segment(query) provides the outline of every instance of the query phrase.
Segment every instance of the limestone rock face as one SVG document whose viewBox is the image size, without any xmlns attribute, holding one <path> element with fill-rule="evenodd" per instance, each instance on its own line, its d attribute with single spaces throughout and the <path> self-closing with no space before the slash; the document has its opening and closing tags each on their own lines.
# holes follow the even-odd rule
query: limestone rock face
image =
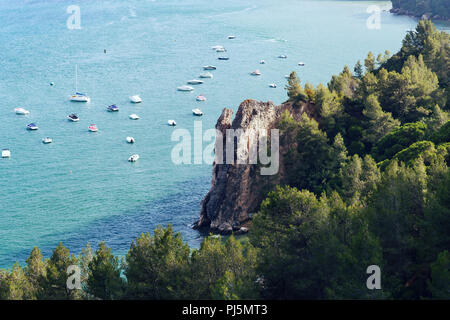
<svg viewBox="0 0 450 320">
<path fill-rule="evenodd" d="M 223 136 L 217 135 L 215 145 L 216 159 L 213 165 L 212 185 L 210 190 L 201 203 L 200 219 L 194 224 L 194 228 L 222 234 L 230 234 L 234 231 L 245 234 L 248 230 L 247 224 L 251 219 L 251 214 L 257 212 L 262 201 L 266 196 L 271 186 L 282 182 L 284 175 L 282 160 L 282 154 L 280 154 L 280 168 L 278 174 L 269 176 L 260 175 L 260 164 L 251 164 L 249 157 L 249 142 L 252 138 L 251 134 L 259 129 L 265 131 L 269 137 L 268 142 L 270 144 L 270 129 L 275 129 L 277 121 L 286 109 L 298 120 L 303 112 L 308 111 L 308 104 L 294 109 L 289 103 L 277 107 L 271 102 L 260 102 L 252 100 L 246 100 L 239 107 L 234 119 L 232 120 L 233 113 L 232 109 L 224 109 L 216 124 L 216 129 L 221 132 Z M 227 156 L 226 147 L 227 129 L 241 130 L 240 139 L 234 141 L 233 157 L 234 163 L 225 160 L 232 155 Z M 280 150 L 284 149 L 280 145 Z"/>
</svg>

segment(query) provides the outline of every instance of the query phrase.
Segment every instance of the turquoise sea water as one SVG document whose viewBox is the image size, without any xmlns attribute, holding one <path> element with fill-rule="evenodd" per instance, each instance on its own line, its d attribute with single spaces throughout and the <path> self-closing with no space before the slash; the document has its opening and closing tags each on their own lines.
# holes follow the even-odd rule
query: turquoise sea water
<svg viewBox="0 0 450 320">
<path fill-rule="evenodd" d="M 171 141 L 172 127 L 167 126 L 167 119 L 176 119 L 179 128 L 193 129 L 194 118 L 190 110 L 198 106 L 205 114 L 202 119 L 204 129 L 212 128 L 224 107 L 236 108 L 242 100 L 249 98 L 279 102 L 285 101 L 284 75 L 295 69 L 303 80 L 316 84 L 327 81 L 346 64 L 353 66 L 357 59 L 363 59 L 369 50 L 377 53 L 397 50 L 406 31 L 415 27 L 416 20 L 381 12 L 381 30 L 366 29 L 367 7 L 373 3 L 389 9 L 390 2 L 309 1 L 279 0 L 212 0 L 46 1 L 0 1 L 0 148 L 11 148 L 12 158 L 0 160 L 0 267 L 10 267 L 14 261 L 24 262 L 33 246 L 39 246 L 47 257 L 60 240 L 76 253 L 89 242 L 94 245 L 104 239 L 117 255 L 125 253 L 133 239 L 143 232 L 152 231 L 157 224 L 172 224 L 192 246 L 198 245 L 202 237 L 189 226 L 198 218 L 201 199 L 210 187 L 211 169 L 209 165 L 173 165 L 170 153 L 175 143 Z M 208 79 L 192 93 L 177 92 L 175 88 L 200 75 L 205 64 L 215 64 L 218 68 L 212 80 Z M 79 90 L 87 93 L 93 100 L 88 104 L 69 103 L 68 96 L 74 92 L 74 64 L 78 64 Z M 81 8 L 81 30 L 70 30 L 66 27 L 67 7 L 74 4 Z M 129 104 L 128 96 L 139 93 L 145 102 L 138 105 Z M 21 106 L 31 111 L 29 116 L 16 116 L 12 110 Z M 69 123 L 65 117 L 74 111 L 82 119 L 77 123 Z M 220 55 L 209 48 L 215 45 L 224 45 L 229 51 Z M 119 106 L 119 113 L 109 113 L 104 109 L 113 102 Z M 24 126 L 34 121 L 41 129 L 29 133 Z M 136 152 L 142 158 L 136 163 L 127 163 L 127 157 Z M 86 128 L 92 123 L 98 124 L 99 133 L 89 133 Z M 250 77 L 248 73 L 258 68 L 264 74 L 260 77 Z M 43 146 L 41 139 L 47 136 L 53 137 L 53 144 Z M 201 93 L 207 97 L 207 102 L 195 102 L 195 96 Z M 130 135 L 136 138 L 136 144 L 128 145 L 124 138 Z M 136 122 L 128 119 L 130 113 L 136 113 L 142 118 Z M 217 61 L 218 55 L 230 56 L 230 61 Z M 278 83 L 278 89 L 268 89 L 268 83 Z M 279 54 L 289 55 L 287 60 L 276 59 Z M 306 67 L 297 67 L 299 61 L 306 62 Z M 237 35 L 235 40 L 226 39 L 230 34 Z M 258 65 L 261 59 L 266 61 L 266 65 Z"/>
</svg>

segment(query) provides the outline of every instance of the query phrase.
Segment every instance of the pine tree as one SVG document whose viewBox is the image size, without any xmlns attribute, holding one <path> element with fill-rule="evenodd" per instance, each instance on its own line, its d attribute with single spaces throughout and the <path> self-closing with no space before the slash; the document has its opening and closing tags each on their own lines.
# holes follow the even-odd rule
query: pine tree
<svg viewBox="0 0 450 320">
<path fill-rule="evenodd" d="M 45 280 L 46 276 L 46 263 L 43 259 L 42 253 L 38 247 L 34 247 L 29 257 L 26 261 L 27 265 L 25 269 L 25 273 L 29 281 L 31 286 L 31 290 L 30 294 L 35 300 L 39 297 L 42 292 L 42 286 Z"/>
<path fill-rule="evenodd" d="M 361 79 L 363 75 L 363 68 L 361 63 L 360 60 L 358 60 L 354 68 L 355 77 L 359 79 Z"/>
<path fill-rule="evenodd" d="M 366 72 L 373 72 L 375 69 L 375 59 L 372 52 L 369 52 L 367 57 L 364 62 L 365 68 L 366 68 Z"/>
<path fill-rule="evenodd" d="M 87 286 L 86 290 L 90 295 L 103 300 L 119 299 L 123 294 L 124 284 L 120 274 L 121 274 L 119 259 L 111 253 L 111 249 L 107 247 L 105 243 L 101 242 L 97 251 L 91 262 L 89 264 L 89 276 L 87 280 Z"/>
<path fill-rule="evenodd" d="M 71 255 L 69 250 L 60 242 L 47 262 L 46 269 L 46 277 L 43 286 L 43 294 L 42 298 L 47 299 L 65 300 L 70 299 L 76 299 L 80 293 L 76 289 L 70 290 L 67 286 L 68 275 L 67 273 L 69 266 L 78 265 L 78 259 L 73 255 Z"/>
<path fill-rule="evenodd" d="M 374 94 L 370 94 L 366 99 L 363 111 L 362 110 L 363 115 L 367 118 L 366 128 L 363 133 L 363 141 L 367 143 L 372 146 L 387 134 L 400 125 L 400 122 L 392 117 L 391 113 L 385 112 L 383 111 L 379 102 L 377 98 Z"/>
<path fill-rule="evenodd" d="M 290 75 L 288 81 L 288 83 L 285 88 L 287 90 L 287 94 L 289 98 L 289 101 L 297 102 L 298 101 L 306 101 L 306 95 L 304 92 L 299 79 L 295 71 L 292 71 Z"/>
</svg>

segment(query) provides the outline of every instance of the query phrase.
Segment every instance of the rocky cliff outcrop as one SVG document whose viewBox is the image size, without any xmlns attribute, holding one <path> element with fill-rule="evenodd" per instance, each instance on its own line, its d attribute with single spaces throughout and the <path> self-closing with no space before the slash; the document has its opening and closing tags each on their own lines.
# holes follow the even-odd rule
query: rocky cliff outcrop
<svg viewBox="0 0 450 320">
<path fill-rule="evenodd" d="M 261 164 L 249 164 L 249 135 L 256 130 L 264 130 L 269 133 L 271 129 L 276 129 L 277 122 L 284 111 L 288 110 L 296 120 L 300 120 L 302 112 L 306 112 L 310 116 L 315 117 L 313 105 L 306 104 L 294 108 L 291 104 L 275 105 L 271 102 L 259 102 L 252 100 L 246 100 L 239 107 L 233 121 L 232 118 L 234 112 L 230 109 L 224 109 L 216 124 L 216 129 L 221 132 L 221 136 L 216 137 L 216 161 L 213 165 L 212 185 L 210 190 L 201 203 L 200 219 L 193 225 L 197 229 L 205 229 L 213 233 L 229 234 L 233 232 L 243 233 L 248 231 L 248 223 L 251 219 L 252 214 L 256 212 L 267 193 L 275 184 L 283 183 L 285 174 L 283 167 L 283 146 L 280 146 L 280 165 L 277 175 L 260 175 Z M 226 145 L 227 129 L 242 129 L 242 136 L 235 144 L 233 157 L 244 159 L 245 164 L 231 164 L 227 162 L 217 163 L 217 154 L 220 147 L 223 151 L 223 159 L 227 159 L 226 150 L 221 147 Z"/>
</svg>

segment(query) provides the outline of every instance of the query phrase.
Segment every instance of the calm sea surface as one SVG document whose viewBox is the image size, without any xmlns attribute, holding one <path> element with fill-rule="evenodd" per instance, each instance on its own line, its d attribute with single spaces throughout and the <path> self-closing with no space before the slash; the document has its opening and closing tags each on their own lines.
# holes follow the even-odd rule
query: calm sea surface
<svg viewBox="0 0 450 320">
<path fill-rule="evenodd" d="M 12 154 L 11 159 L 0 159 L 0 267 L 9 267 L 16 261 L 23 263 L 33 246 L 39 246 L 47 257 L 60 240 L 76 253 L 89 242 L 94 246 L 103 239 L 118 254 L 124 254 L 133 239 L 143 232 L 151 231 L 159 224 L 172 224 L 193 247 L 201 241 L 201 235 L 189 227 L 199 215 L 200 201 L 210 187 L 211 169 L 209 165 L 174 165 L 171 160 L 171 151 L 176 143 L 171 141 L 172 127 L 167 126 L 167 119 L 176 119 L 178 127 L 193 131 L 194 118 L 190 110 L 197 107 L 203 109 L 203 130 L 212 128 L 224 107 L 236 108 L 242 100 L 250 98 L 280 103 L 285 100 L 284 75 L 296 69 L 303 82 L 326 82 L 346 64 L 353 66 L 357 59 L 363 59 L 370 52 L 397 51 L 406 31 L 415 27 L 416 20 L 381 12 L 381 30 L 371 30 L 366 27 L 367 7 L 376 4 L 388 10 L 390 2 L 309 1 L 277 0 L 210 0 L 46 1 L 0 0 L 0 149 L 9 148 Z M 176 88 L 203 72 L 201 66 L 215 64 L 214 79 L 208 79 L 192 93 L 177 92 Z M 66 25 L 68 5 L 79 5 L 81 12 L 81 30 L 69 30 Z M 75 89 L 75 65 L 78 65 L 78 88 L 93 99 L 89 104 L 70 103 L 67 98 Z M 143 104 L 132 105 L 127 98 L 134 94 L 141 94 Z M 12 110 L 21 106 L 31 112 L 28 116 L 16 116 Z M 75 124 L 66 120 L 69 113 L 77 113 L 81 120 Z M 117 113 L 108 113 L 105 108 L 114 102 L 121 110 Z M 33 121 L 39 126 L 39 131 L 29 132 L 24 126 Z M 215 45 L 224 45 L 228 51 L 220 54 L 210 49 Z M 137 163 L 127 163 L 127 158 L 136 152 L 141 156 Z M 100 132 L 90 133 L 87 129 L 90 123 L 96 123 Z M 248 73 L 258 68 L 262 73 L 261 77 L 251 77 Z M 205 102 L 194 101 L 197 94 L 203 94 L 209 99 Z M 47 136 L 53 138 L 53 144 L 45 145 L 40 140 Z M 125 142 L 126 135 L 137 139 L 133 146 Z M 134 122 L 127 117 L 135 112 L 142 118 Z M 229 61 L 217 61 L 219 54 L 231 57 Z M 277 59 L 280 54 L 288 55 L 288 60 Z M 277 89 L 268 88 L 269 83 L 279 84 Z M 297 67 L 299 61 L 305 62 L 305 67 Z M 236 39 L 228 40 L 227 35 L 236 35 Z M 266 61 L 265 65 L 258 64 L 261 59 Z"/>
</svg>

